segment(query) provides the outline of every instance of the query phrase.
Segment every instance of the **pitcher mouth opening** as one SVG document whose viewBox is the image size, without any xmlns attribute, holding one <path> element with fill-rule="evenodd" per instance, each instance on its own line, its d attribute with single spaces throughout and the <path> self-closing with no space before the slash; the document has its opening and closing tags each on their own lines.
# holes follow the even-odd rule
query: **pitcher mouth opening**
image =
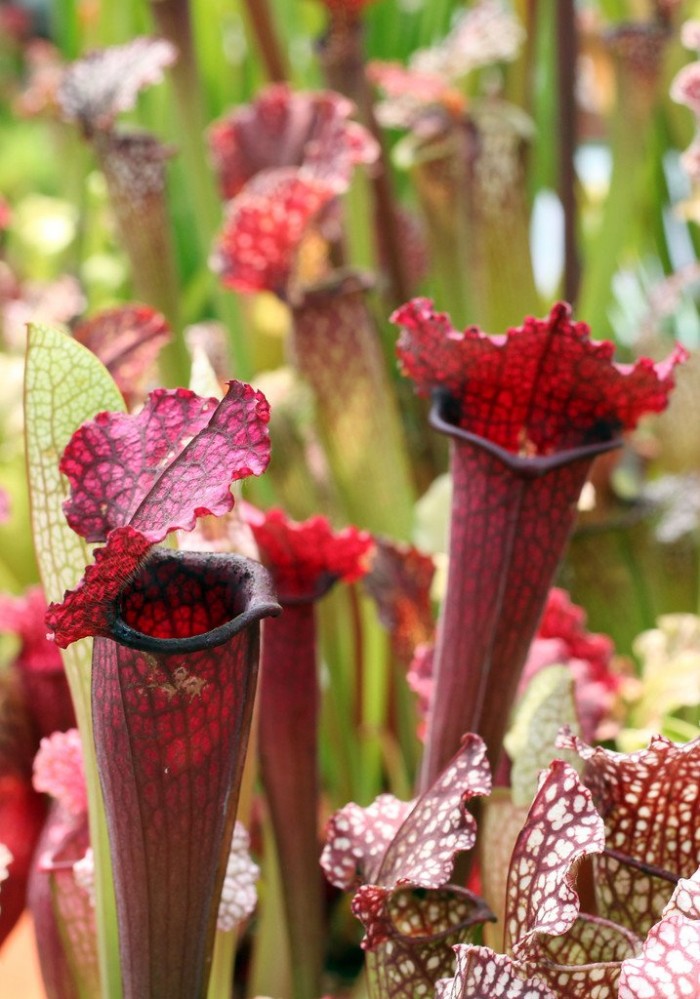
<svg viewBox="0 0 700 999">
<path fill-rule="evenodd" d="M 295 593 L 291 591 L 287 592 L 280 590 L 277 595 L 277 598 L 282 607 L 295 607 L 314 604 L 325 596 L 333 587 L 340 578 L 336 573 L 328 572 L 324 572 L 307 591 Z"/>
<path fill-rule="evenodd" d="M 436 889 L 425 889 L 409 886 L 395 888 L 391 893 L 387 902 L 388 918 L 395 938 L 412 945 L 423 945 L 448 940 L 468 928 L 490 922 L 495 923 L 498 919 L 485 902 L 469 890 L 456 884 Z M 424 924 L 418 929 L 410 924 L 410 912 L 415 905 L 430 906 L 431 901 L 437 917 L 435 925 Z M 452 907 L 451 915 L 447 915 L 447 905 Z"/>
<path fill-rule="evenodd" d="M 119 594 L 111 637 L 122 645 L 139 650 L 157 653 L 198 651 L 219 646 L 260 618 L 281 614 L 267 571 L 262 565 L 241 556 L 158 549 L 150 554 Z"/>
<path fill-rule="evenodd" d="M 435 390 L 432 395 L 432 404 L 429 416 L 429 423 L 432 428 L 451 437 L 455 440 L 470 443 L 491 454 L 514 472 L 524 478 L 536 478 L 556 469 L 582 459 L 591 460 L 600 454 L 619 448 L 623 442 L 621 435 L 613 427 L 600 428 L 600 439 L 594 439 L 575 447 L 570 447 L 548 454 L 521 455 L 508 450 L 482 436 L 459 427 L 456 422 L 455 411 L 455 401 L 449 393 L 443 390 Z"/>
</svg>

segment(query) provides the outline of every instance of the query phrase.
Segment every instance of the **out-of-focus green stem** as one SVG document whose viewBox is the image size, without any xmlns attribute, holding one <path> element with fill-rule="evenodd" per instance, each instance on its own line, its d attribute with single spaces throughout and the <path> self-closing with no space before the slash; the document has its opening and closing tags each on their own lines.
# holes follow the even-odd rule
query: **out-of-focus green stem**
<svg viewBox="0 0 700 999">
<path fill-rule="evenodd" d="M 130 261 L 134 288 L 139 298 L 164 314 L 174 333 L 173 340 L 162 353 L 159 363 L 165 377 L 172 385 L 186 385 L 189 375 L 190 360 L 183 339 L 179 334 L 179 286 L 174 257 L 165 194 L 165 161 L 171 154 L 155 137 L 145 133 L 97 135 L 93 143 L 106 181 L 112 207 L 122 242 Z"/>
<path fill-rule="evenodd" d="M 440 308 L 448 312 L 458 327 L 474 321 L 475 309 L 470 278 L 466 264 L 468 252 L 467 229 L 467 168 L 469 137 L 465 124 L 455 122 L 443 132 L 426 143 L 419 143 L 409 136 L 398 148 L 398 153 L 412 172 L 428 231 L 431 271 Z"/>
<path fill-rule="evenodd" d="M 229 999 L 232 993 L 233 971 L 237 941 L 237 932 L 235 929 L 227 932 L 217 931 L 216 935 L 207 995 L 208 999 Z"/>
<path fill-rule="evenodd" d="M 383 981 L 384 976 L 382 972 L 381 959 L 375 952 L 369 951 L 366 956 L 364 980 L 366 992 L 368 999 L 380 999 L 385 993 Z"/>
<path fill-rule="evenodd" d="M 619 650 L 625 652 L 631 648 L 635 637 L 643 630 L 654 627 L 658 609 L 653 597 L 650 581 L 664 578 L 662 568 L 654 554 L 649 524 L 643 520 L 611 521 L 587 532 L 581 524 L 572 541 L 562 572 L 561 581 L 575 602 L 585 606 L 591 631 L 604 632 L 611 636 Z M 615 612 L 615 607 L 623 604 L 627 609 L 625 616 Z"/>
<path fill-rule="evenodd" d="M 355 587 L 349 594 L 361 623 L 360 629 L 363 648 L 363 677 L 362 690 L 360 747 L 361 765 L 360 769 L 361 781 L 360 797 L 363 801 L 371 799 L 377 787 L 381 786 L 383 763 L 381 736 L 387 725 L 390 657 L 387 634 L 378 621 L 374 607 L 368 599 L 361 598 Z"/>
<path fill-rule="evenodd" d="M 274 837 L 269 819 L 263 823 L 263 846 L 265 865 L 265 876 L 260 902 L 260 915 L 257 928 L 255 947 L 249 990 L 249 995 L 281 997 L 290 995 L 290 961 L 284 915 L 281 875 Z"/>
<path fill-rule="evenodd" d="M 275 82 L 285 82 L 289 77 L 289 71 L 286 58 L 279 43 L 271 10 L 267 0 L 241 0 L 258 45 L 258 49 L 265 67 L 269 80 Z"/>
<path fill-rule="evenodd" d="M 390 166 L 374 111 L 371 95 L 365 80 L 365 90 L 362 115 L 380 148 L 379 164 L 372 177 L 372 185 L 374 196 L 377 240 L 380 253 L 380 263 L 386 270 L 389 284 L 391 304 L 395 306 L 401 305 L 410 297 L 412 290 L 408 274 L 406 256 L 400 233 L 398 209 L 394 194 Z"/>
<path fill-rule="evenodd" d="M 94 858 L 95 880 L 95 909 L 102 999 L 121 999 L 122 991 L 119 957 L 119 939 L 109 841 L 92 734 L 90 663 L 92 640 L 85 641 L 62 652 L 82 742 L 85 775 L 87 788 L 90 841 Z"/>
<path fill-rule="evenodd" d="M 539 0 L 515 0 L 514 9 L 519 20 L 525 29 L 525 37 L 520 57 L 508 69 L 504 97 L 531 115 L 533 114 L 534 93 L 536 82 L 536 62 L 537 40 L 539 28 Z"/>
<path fill-rule="evenodd" d="M 80 43 L 79 20 L 76 10 L 76 0 L 63 0 L 63 2 L 48 5 L 51 18 L 52 36 L 66 59 L 76 59 L 80 53 Z"/>
<path fill-rule="evenodd" d="M 412 527 L 414 491 L 406 447 L 394 398 L 390 391 L 378 334 L 366 302 L 366 281 L 355 274 L 337 274 L 326 284 L 305 291 L 293 308 L 293 349 L 295 364 L 314 391 L 321 433 L 327 456 L 349 520 L 358 526 L 399 539 L 409 539 Z"/>
<path fill-rule="evenodd" d="M 657 94 L 665 34 L 655 25 L 629 25 L 618 29 L 610 40 L 615 57 L 616 79 L 618 91 L 612 126 L 613 171 L 606 199 L 602 223 L 587 252 L 578 309 L 597 337 L 605 336 L 609 326 L 608 311 L 611 301 L 613 277 L 619 266 L 622 254 L 630 238 L 630 220 L 638 216 L 645 194 L 642 184 L 646 177 L 650 130 Z"/>
<path fill-rule="evenodd" d="M 372 212 L 372 201 L 369 188 L 370 182 L 364 170 L 355 170 L 350 188 L 345 198 L 345 235 L 347 239 L 349 264 L 358 269 L 374 271 L 376 262 L 376 248 L 371 227 L 366 224 Z"/>
<path fill-rule="evenodd" d="M 538 312 L 539 300 L 534 281 L 529 240 L 529 207 L 527 202 L 524 164 L 527 145 L 533 124 L 519 109 L 505 102 L 487 99 L 471 105 L 469 116 L 473 132 L 473 144 L 468 157 L 467 212 L 465 279 L 469 278 L 475 311 L 469 319 L 469 323 L 478 323 L 490 331 L 498 332 L 516 323 L 523 314 Z"/>
<path fill-rule="evenodd" d="M 374 214 L 375 235 L 382 265 L 386 270 L 389 288 L 388 296 L 392 306 L 398 306 L 410 297 L 411 290 L 408 277 L 404 249 L 401 242 L 396 201 L 394 197 L 390 165 L 384 148 L 383 137 L 375 116 L 373 98 L 366 76 L 362 26 L 360 22 L 350 20 L 346 14 L 341 14 L 336 18 L 332 17 L 329 29 L 319 46 L 320 60 L 328 86 L 352 99 L 357 106 L 360 118 L 375 138 L 380 152 L 379 159 L 371 176 L 371 181 L 374 198 Z"/>
<path fill-rule="evenodd" d="M 201 83 L 197 65 L 188 0 L 151 0 L 150 6 L 160 34 L 174 44 L 178 52 L 178 60 L 170 70 L 177 108 L 177 124 L 176 139 L 181 152 L 186 173 L 188 190 L 192 200 L 193 214 L 202 259 L 207 260 L 221 216 L 221 211 L 212 173 L 206 158 L 205 134 L 206 122 Z M 241 313 L 233 296 L 223 291 L 212 274 L 212 292 L 219 315 L 229 331 L 236 377 L 248 381 L 252 373 L 249 345 L 246 340 Z"/>
<path fill-rule="evenodd" d="M 318 606 L 322 660 L 328 672 L 322 703 L 322 771 L 326 776 L 325 785 L 332 791 L 331 808 L 341 807 L 348 801 L 357 799 L 360 780 L 360 767 L 356 720 L 358 713 L 357 698 L 358 680 L 355 674 L 356 659 L 355 648 L 356 636 L 345 627 L 349 612 L 349 595 L 347 587 L 336 587 Z"/>
</svg>

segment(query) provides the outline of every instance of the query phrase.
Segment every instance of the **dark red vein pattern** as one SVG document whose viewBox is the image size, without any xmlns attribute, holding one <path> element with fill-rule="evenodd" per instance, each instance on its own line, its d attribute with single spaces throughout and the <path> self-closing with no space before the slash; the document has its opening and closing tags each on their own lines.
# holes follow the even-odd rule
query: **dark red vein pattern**
<svg viewBox="0 0 700 999">
<path fill-rule="evenodd" d="M 425 787 L 453 752 L 463 731 L 478 731 L 486 740 L 492 765 L 496 765 L 524 663 L 562 551 L 576 516 L 576 502 L 590 466 L 590 458 L 579 458 L 539 476 L 525 477 L 512 470 L 498 457 L 468 441 L 454 437 L 452 448 L 453 500 L 447 594 L 438 631 L 433 696 L 422 782 Z"/>
<path fill-rule="evenodd" d="M 128 402 L 133 402 L 137 397 L 140 386 L 163 346 L 171 340 L 171 332 L 163 316 L 148 306 L 128 305 L 105 310 L 80 323 L 73 332 L 74 338 L 93 352 L 107 368 Z"/>
<path fill-rule="evenodd" d="M 262 472 L 269 461 L 268 406 L 263 396 L 244 383 L 231 382 L 224 400 L 200 399 L 187 390 L 155 391 L 139 415 L 102 414 L 79 430 L 66 450 L 62 467 L 73 487 L 68 512 L 72 526 L 91 538 L 107 539 L 78 588 L 50 608 L 46 619 L 60 645 L 93 634 L 92 709 L 97 760 L 104 798 L 117 901 L 121 966 L 125 999 L 171 999 L 176 995 L 202 995 L 206 990 L 218 906 L 227 861 L 247 744 L 257 676 L 260 618 L 280 612 L 261 564 L 233 555 L 174 552 L 153 547 L 175 528 L 191 529 L 200 513 L 222 514 L 232 509 L 231 481 Z"/>
<path fill-rule="evenodd" d="M 411 546 L 392 542 L 383 538 L 377 540 L 376 552 L 371 569 L 365 580 L 365 587 L 376 602 L 381 622 L 390 634 L 393 649 L 398 658 L 407 664 L 411 662 L 416 646 L 429 640 L 434 632 L 434 623 L 431 596 L 431 588 L 435 571 L 435 564 L 432 557 Z"/>
<path fill-rule="evenodd" d="M 298 989 L 321 991 L 321 971 L 325 942 L 324 897 L 322 874 L 319 865 L 320 844 L 319 829 L 318 721 L 320 700 L 317 665 L 315 608 L 312 600 L 285 606 L 281 616 L 265 623 L 262 655 L 259 700 L 259 751 L 261 775 L 274 832 L 283 880 L 283 895 L 294 976 Z"/>
<path fill-rule="evenodd" d="M 678 746 L 661 736 L 655 736 L 647 748 L 631 754 L 616 753 L 602 748 L 591 748 L 575 738 L 566 740 L 566 744 L 576 749 L 586 762 L 583 778 L 605 822 L 607 846 L 618 853 L 681 878 L 687 878 L 694 874 L 700 862 L 700 739 Z M 605 855 L 596 859 L 596 880 L 600 910 L 604 915 L 643 936 L 659 918 L 671 894 L 671 886 L 668 881 L 626 865 L 623 859 Z"/>
<path fill-rule="evenodd" d="M 595 454 L 618 445 L 622 430 L 633 428 L 642 414 L 664 409 L 673 383 L 673 367 L 687 356 L 680 346 L 661 364 L 643 358 L 631 366 L 614 364 L 612 343 L 590 341 L 587 325 L 573 322 L 569 305 L 557 303 L 545 320 L 530 318 L 501 336 L 489 336 L 474 326 L 458 333 L 445 313 L 437 313 L 428 299 L 414 299 L 393 313 L 392 320 L 402 328 L 397 350 L 403 371 L 415 380 L 419 393 L 436 395 L 431 421 L 434 427 L 452 438 L 453 496 L 450 541 L 450 572 L 436 649 L 434 698 L 421 783 L 427 787 L 454 750 L 463 731 L 477 731 L 485 738 L 492 766 L 497 765 L 506 725 L 525 659 L 558 562 L 573 523 L 577 498 Z"/>
<path fill-rule="evenodd" d="M 113 632 L 119 594 L 136 572 L 152 547 L 152 542 L 129 526 L 111 531 L 107 545 L 95 551 L 95 561 L 87 567 L 82 581 L 75 590 L 67 592 L 62 603 L 54 603 L 50 605 L 46 615 L 46 623 L 51 632 L 53 640 L 59 647 L 64 648 L 81 638 L 92 636 L 110 637 Z"/>
<path fill-rule="evenodd" d="M 578 861 L 586 855 L 602 851 L 604 844 L 603 823 L 593 805 L 590 793 L 582 787 L 574 770 L 562 761 L 554 761 L 543 775 L 537 794 L 515 846 L 508 880 L 505 937 L 506 948 L 525 958 L 537 942 L 537 935 L 544 932 L 552 937 L 566 933 L 574 923 L 579 913 L 578 897 L 574 889 L 573 872 Z"/>
<path fill-rule="evenodd" d="M 650 929 L 641 956 L 623 962 L 618 999 L 642 999 L 659 996 L 663 999 L 685 999 L 697 995 L 700 981 L 700 869 L 689 879 L 681 879 L 664 911 L 662 920 Z"/>
<path fill-rule="evenodd" d="M 338 581 L 355 582 L 364 576 L 368 569 L 374 542 L 369 533 L 351 526 L 334 532 L 326 518 L 318 515 L 300 523 L 292 521 L 278 508 L 262 514 L 247 506 L 246 516 L 261 552 L 261 559 L 270 569 L 282 599 L 313 599 L 320 584 Z"/>
<path fill-rule="evenodd" d="M 105 413 L 83 425 L 72 437 L 61 462 L 61 471 L 69 478 L 72 494 L 64 509 L 70 526 L 89 541 L 105 540 L 110 530 L 129 524 L 154 543 L 174 529 L 192 529 L 197 516 L 206 513 L 223 514 L 234 506 L 229 487 L 232 481 L 263 472 L 269 459 L 269 408 L 263 396 L 244 383 L 232 381 L 224 400 L 203 399 L 186 389 L 152 391 L 144 408 L 136 415 Z"/>
<path fill-rule="evenodd" d="M 447 314 L 436 312 L 428 299 L 415 299 L 395 312 L 391 320 L 403 328 L 397 349 L 403 371 L 414 380 L 423 395 L 437 388 L 447 391 L 459 406 L 459 427 L 515 453 L 544 455 L 604 439 L 634 427 L 644 413 L 664 410 L 673 384 L 672 369 L 688 355 L 678 346 L 667 360 L 657 364 L 644 357 L 631 366 L 613 363 L 613 343 L 591 341 L 587 324 L 571 321 L 571 308 L 562 302 L 554 306 L 547 319 L 526 318 L 522 327 L 510 329 L 505 335 L 491 336 L 472 326 L 461 333 L 454 329 Z"/>
<path fill-rule="evenodd" d="M 450 947 L 469 938 L 475 926 L 493 917 L 486 905 L 472 894 L 455 886 L 443 887 L 451 875 L 455 853 L 472 848 L 476 835 L 476 823 L 465 807 L 473 796 L 489 794 L 491 783 L 484 745 L 478 737 L 468 735 L 458 753 L 431 789 L 415 802 L 401 802 L 389 795 L 382 795 L 367 809 L 350 802 L 330 819 L 321 864 L 329 880 L 341 888 L 356 888 L 351 910 L 363 922 L 366 932 L 362 945 L 368 951 L 367 966 L 373 995 L 382 999 L 410 995 L 431 995 L 435 980 L 451 972 L 453 959 Z"/>
<path fill-rule="evenodd" d="M 620 973 L 620 960 L 635 953 L 639 940 L 610 922 L 579 914 L 579 900 L 575 889 L 576 869 L 582 857 L 601 852 L 605 842 L 603 823 L 594 806 L 590 794 L 568 764 L 556 759 L 542 775 L 539 788 L 513 852 L 507 887 L 505 937 L 506 949 L 517 962 L 522 973 L 547 983 L 556 995 L 570 999 L 611 999 Z"/>
<path fill-rule="evenodd" d="M 245 754 L 257 674 L 258 622 L 240 617 L 245 611 L 257 619 L 273 607 L 263 575 L 252 576 L 253 563 L 239 557 L 162 552 L 153 555 L 121 598 L 125 622 L 137 631 L 155 638 L 186 638 L 234 621 L 229 637 L 215 648 L 189 652 L 141 652 L 105 638 L 96 638 L 93 659 L 93 711 L 96 747 L 108 819 L 115 872 L 125 993 L 133 999 L 146 995 L 170 999 L 175 995 L 199 995 L 203 990 L 210 948 Z"/>
<path fill-rule="evenodd" d="M 259 747 L 262 773 L 281 866 L 285 873 L 283 888 L 296 993 L 311 995 L 320 992 L 325 933 L 317 819 L 319 810 L 318 761 L 318 733 L 319 695 L 317 669 L 315 603 L 336 581 L 354 582 L 365 574 L 374 544 L 370 535 L 353 527 L 334 532 L 325 517 L 315 517 L 297 524 L 277 509 L 262 514 L 247 505 L 246 516 L 259 547 L 261 560 L 267 565 L 275 583 L 285 613 L 265 623 L 260 697 L 260 728 Z"/>
<path fill-rule="evenodd" d="M 269 407 L 263 395 L 244 383 L 231 381 L 224 400 L 202 399 L 185 389 L 154 391 L 139 415 L 100 414 L 77 430 L 66 450 L 60 467 L 71 483 L 71 497 L 66 504 L 66 513 L 72 528 L 90 540 L 108 540 L 104 548 L 95 551 L 95 562 L 87 567 L 84 578 L 75 590 L 67 592 L 61 604 L 51 604 L 46 620 L 61 648 L 86 635 L 111 636 L 117 596 L 139 567 L 152 545 L 177 528 L 190 530 L 200 514 L 226 514 L 233 506 L 230 482 L 264 471 L 269 460 Z"/>
<path fill-rule="evenodd" d="M 452 886 L 420 896 L 407 889 L 396 889 L 387 902 L 381 903 L 386 926 L 386 939 L 368 952 L 366 958 L 367 975 L 373 999 L 405 999 L 409 997 L 433 997 L 436 980 L 452 973 L 454 966 L 453 946 L 470 940 L 485 921 L 494 919 L 491 912 L 481 900 L 464 889 Z"/>
<path fill-rule="evenodd" d="M 440 980 L 437 985 L 434 999 L 491 999 L 495 996 L 503 996 L 509 999 L 556 999 L 555 995 L 546 984 L 526 977 L 518 966 L 507 955 L 495 953 L 488 948 L 468 945 L 457 945 L 454 949 L 456 957 L 456 971 L 453 978 Z"/>
</svg>

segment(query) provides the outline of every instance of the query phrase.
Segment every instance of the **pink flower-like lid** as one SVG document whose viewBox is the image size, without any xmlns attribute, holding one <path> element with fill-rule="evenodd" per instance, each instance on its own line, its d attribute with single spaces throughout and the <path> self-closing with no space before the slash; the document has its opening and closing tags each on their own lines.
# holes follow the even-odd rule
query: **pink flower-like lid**
<svg viewBox="0 0 700 999">
<path fill-rule="evenodd" d="M 284 82 L 265 87 L 253 103 L 239 108 L 212 126 L 209 132 L 209 143 L 222 194 L 227 200 L 239 194 L 244 185 L 261 172 L 281 168 L 302 168 L 307 176 L 324 182 L 339 194 L 347 189 L 355 165 L 375 162 L 379 154 L 378 144 L 365 127 L 350 119 L 355 107 L 347 98 L 331 91 L 311 92 L 295 92 Z"/>
<path fill-rule="evenodd" d="M 430 300 L 417 298 L 396 310 L 391 318 L 401 329 L 397 350 L 402 371 L 416 382 L 419 394 L 442 393 L 446 398 L 450 424 L 512 453 L 527 458 L 543 456 L 615 439 L 625 430 L 633 429 L 644 414 L 665 409 L 673 384 L 673 368 L 688 356 L 680 345 L 662 363 L 643 358 L 630 365 L 613 362 L 613 343 L 591 341 L 587 324 L 571 320 L 571 308 L 563 302 L 555 305 L 546 319 L 527 318 L 521 327 L 509 329 L 505 335 L 491 336 L 472 326 L 461 332 L 454 329 L 447 314 L 436 312 Z"/>
<path fill-rule="evenodd" d="M 271 572 L 282 600 L 304 600 L 320 594 L 336 581 L 355 582 L 364 576 L 369 567 L 369 559 L 374 547 L 374 541 L 369 533 L 352 526 L 336 532 L 325 518 L 317 515 L 299 524 L 291 520 L 280 510 L 275 509 L 262 513 L 246 504 L 245 514 L 260 550 L 261 559 Z"/>
<path fill-rule="evenodd" d="M 63 647 L 85 635 L 112 635 L 117 595 L 133 577 L 152 548 L 175 529 L 191 530 L 200 515 L 227 513 L 235 504 L 229 488 L 232 482 L 264 471 L 269 460 L 269 407 L 263 395 L 245 383 L 232 381 L 223 400 L 204 399 L 185 389 L 157 390 L 151 393 L 143 410 L 135 415 L 103 413 L 80 427 L 68 444 L 60 466 L 71 485 L 71 496 L 64 507 L 70 527 L 90 541 L 107 541 L 95 554 L 95 562 L 88 566 L 83 581 L 58 604 L 52 604 L 46 619 L 57 644 Z"/>
</svg>

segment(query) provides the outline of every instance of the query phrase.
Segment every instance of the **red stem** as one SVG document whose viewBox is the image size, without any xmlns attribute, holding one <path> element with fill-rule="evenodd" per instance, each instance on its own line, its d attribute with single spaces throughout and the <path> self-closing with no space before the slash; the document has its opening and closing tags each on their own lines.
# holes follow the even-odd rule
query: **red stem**
<svg viewBox="0 0 700 999">
<path fill-rule="evenodd" d="M 366 77 L 362 24 L 340 17 L 333 20 L 328 32 L 319 45 L 320 60 L 328 86 L 353 100 L 357 106 L 360 118 L 373 135 L 379 146 L 380 157 L 371 174 L 375 213 L 375 230 L 382 266 L 386 267 L 389 284 L 389 297 L 395 307 L 409 299 L 412 292 L 398 226 L 397 206 L 392 184 L 391 171 L 383 141 L 383 136 L 376 119 L 372 92 Z"/>
<path fill-rule="evenodd" d="M 279 43 L 279 38 L 275 29 L 273 17 L 267 0 L 244 0 L 244 7 L 254 33 L 267 76 L 272 82 L 283 82 L 289 79 L 289 70 L 286 57 Z"/>
<path fill-rule="evenodd" d="M 427 790 L 459 746 L 463 733 L 477 732 L 486 742 L 492 772 L 496 772 L 522 668 L 550 586 L 576 515 L 576 501 L 593 458 L 590 447 L 563 453 L 556 468 L 545 459 L 520 459 L 433 417 L 433 425 L 452 435 L 453 494 L 447 593 L 438 630 L 434 684 L 421 786 Z"/>
<path fill-rule="evenodd" d="M 603 852 L 604 855 L 613 859 L 625 866 L 630 867 L 652 877 L 656 877 L 674 885 L 677 885 L 680 879 L 678 875 L 644 861 L 635 858 L 623 852 L 610 848 L 606 848 Z"/>
<path fill-rule="evenodd" d="M 122 590 L 114 610 L 114 633 L 120 639 L 96 638 L 93 646 L 92 701 L 96 755 L 104 799 L 115 881 L 124 999 L 172 999 L 176 996 L 201 997 L 206 993 L 220 896 L 234 823 L 257 682 L 260 616 L 280 610 L 271 600 L 265 572 L 259 564 L 234 555 L 205 555 L 161 549 L 142 564 L 137 577 Z M 155 608 L 160 626 L 141 633 L 139 608 Z M 193 612 L 199 609 L 210 617 L 210 631 L 189 633 Z M 209 598 L 203 609 L 199 602 L 202 585 Z"/>
<path fill-rule="evenodd" d="M 314 604 L 310 602 L 286 606 L 280 618 L 265 622 L 260 687 L 259 747 L 261 771 L 277 847 L 280 868 L 283 873 L 283 893 L 291 955 L 294 999 L 316 999 L 321 992 L 320 981 L 324 944 L 323 886 L 319 862 L 320 850 L 318 828 L 319 795 L 317 765 L 317 732 L 319 705 L 316 658 L 316 632 Z"/>
</svg>

